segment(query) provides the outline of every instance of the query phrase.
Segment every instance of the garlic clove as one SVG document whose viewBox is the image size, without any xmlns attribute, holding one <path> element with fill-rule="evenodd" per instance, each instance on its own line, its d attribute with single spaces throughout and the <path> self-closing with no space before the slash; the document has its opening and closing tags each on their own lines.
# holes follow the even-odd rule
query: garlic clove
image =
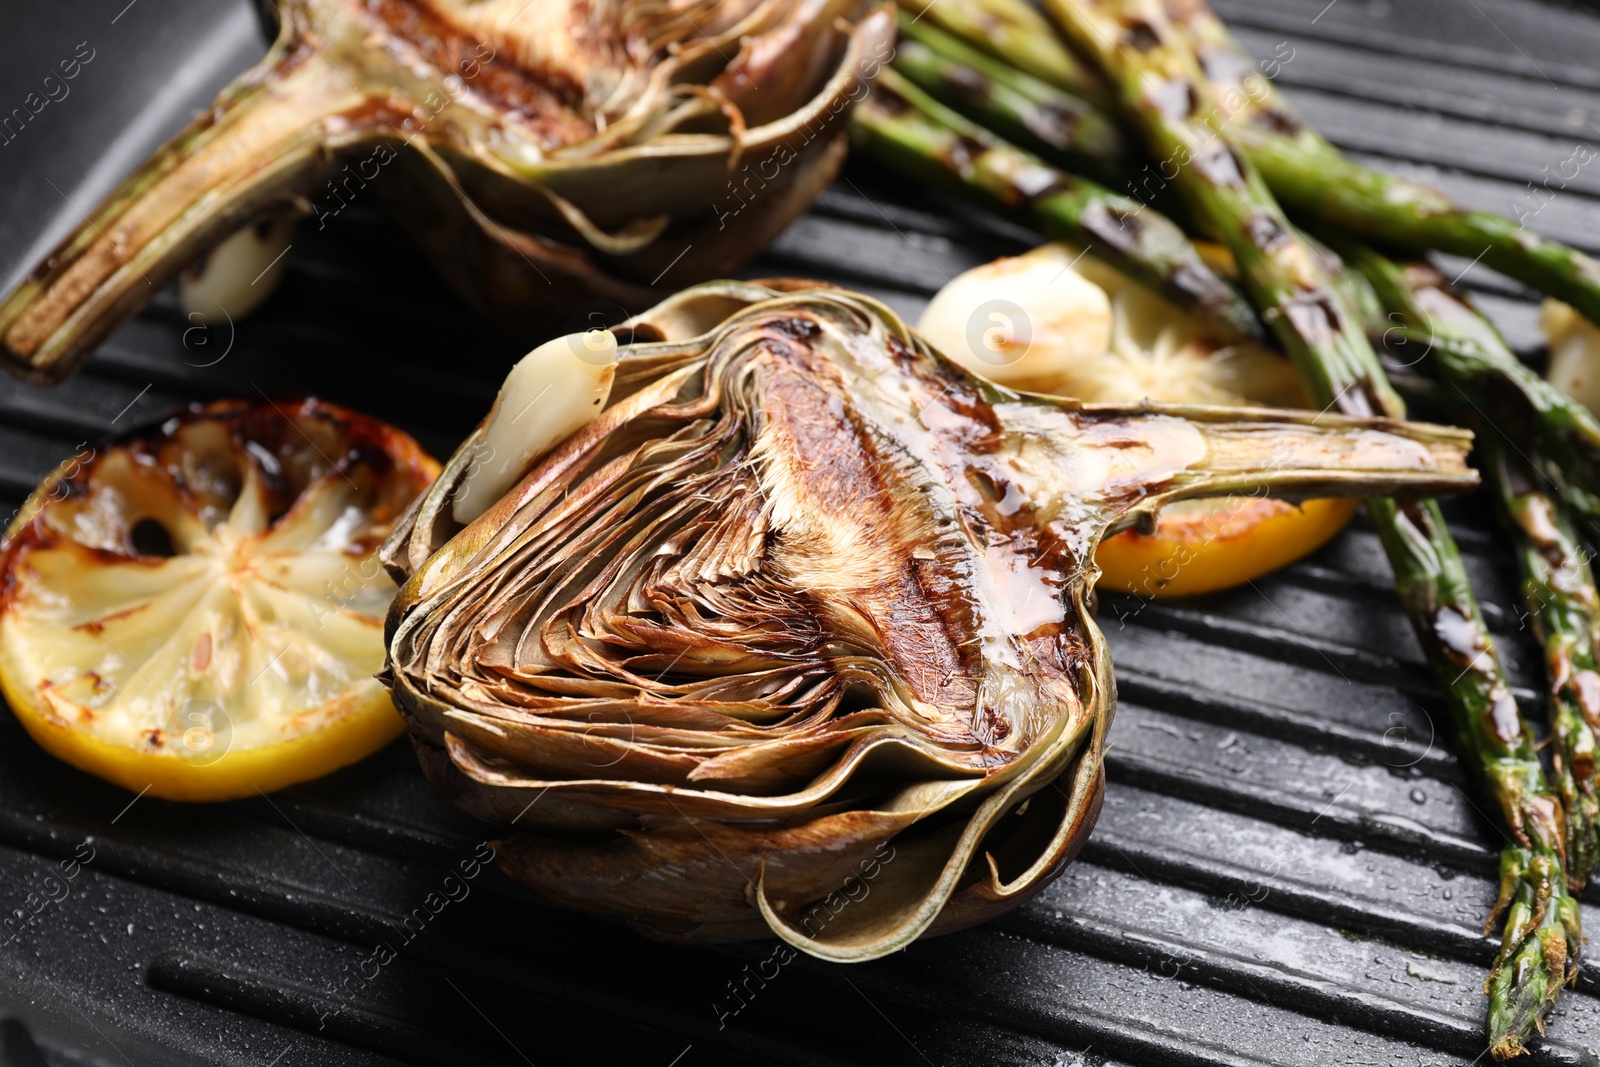
<svg viewBox="0 0 1600 1067">
<path fill-rule="evenodd" d="M 179 276 L 179 303 L 186 321 L 198 325 L 214 325 L 243 318 L 262 304 L 275 291 L 285 272 L 286 252 L 291 247 L 297 215 L 291 212 L 281 212 L 252 222 L 224 240 Z"/>
<path fill-rule="evenodd" d="M 535 348 L 510 370 L 490 411 L 474 457 L 451 503 L 455 520 L 464 524 L 476 519 L 519 480 L 535 460 L 595 418 L 606 406 L 615 374 L 618 341 L 610 331 L 597 329 L 558 337 Z"/>
<path fill-rule="evenodd" d="M 1204 320 L 1071 245 L 1052 242 L 1022 256 L 994 261 L 960 275 L 933 297 L 918 329 L 933 345 L 968 368 L 1004 386 L 1098 402 L 1137 403 L 1142 401 L 1300 407 L 1308 401 L 1290 362 L 1264 346 L 1221 336 Z"/>
</svg>

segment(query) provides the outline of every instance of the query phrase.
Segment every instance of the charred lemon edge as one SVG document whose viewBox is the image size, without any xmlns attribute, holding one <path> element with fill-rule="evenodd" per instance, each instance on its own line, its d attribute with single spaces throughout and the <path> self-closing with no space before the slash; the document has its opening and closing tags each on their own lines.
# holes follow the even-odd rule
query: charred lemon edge
<svg viewBox="0 0 1600 1067">
<path fill-rule="evenodd" d="M 32 675 L 25 652 L 16 647 L 9 575 L 18 534 L 38 517 L 75 462 L 70 458 L 50 470 L 0 533 L 0 697 L 24 730 L 47 753 L 77 769 L 124 788 L 166 800 L 196 802 L 235 800 L 314 780 L 355 763 L 380 750 L 404 733 L 404 722 L 383 685 L 375 677 L 364 679 L 334 699 L 351 705 L 332 723 L 274 744 L 230 751 L 214 762 L 201 764 L 171 753 L 153 754 L 110 742 L 45 710 L 36 689 L 18 681 Z M 309 402 L 337 418 L 354 417 L 395 433 L 402 447 L 386 450 L 397 463 L 406 462 L 436 480 L 443 467 L 409 435 L 385 422 L 339 404 L 307 396 L 290 403 L 291 408 Z M 214 416 L 250 401 L 221 400 L 185 406 L 177 418 Z M 142 436 L 137 431 L 109 440 L 106 445 L 121 444 Z"/>
<path fill-rule="evenodd" d="M 356 762 L 385 746 L 403 733 L 403 721 L 377 679 L 367 679 L 334 699 L 349 705 L 333 724 L 270 745 L 229 751 L 212 763 L 193 763 L 174 753 L 151 754 L 107 741 L 81 727 L 63 722 L 48 710 L 36 689 L 25 689 L 17 681 L 29 673 L 11 634 L 15 625 L 0 612 L 0 693 L 25 731 L 46 751 L 69 765 L 127 789 L 168 800 L 195 802 L 230 800 L 273 791 L 320 777 Z"/>
<path fill-rule="evenodd" d="M 1314 499 L 1295 505 L 1259 497 L 1218 523 L 1210 519 L 1230 506 L 1222 499 L 1216 511 L 1161 515 L 1153 536 L 1127 530 L 1103 541 L 1096 552 L 1100 588 L 1144 597 L 1167 598 L 1215 592 L 1241 585 L 1302 559 L 1331 541 L 1345 528 L 1361 504 L 1352 499 Z"/>
</svg>

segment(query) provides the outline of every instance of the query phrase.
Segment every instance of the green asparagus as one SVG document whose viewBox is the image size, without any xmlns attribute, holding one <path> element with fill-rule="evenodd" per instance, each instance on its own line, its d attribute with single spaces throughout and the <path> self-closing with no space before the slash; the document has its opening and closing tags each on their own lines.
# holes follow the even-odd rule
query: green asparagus
<svg viewBox="0 0 1600 1067">
<path fill-rule="evenodd" d="M 1095 105 L 1108 105 L 1113 98 L 1098 72 L 1082 62 L 1059 40 L 1049 20 L 1026 0 L 904 0 L 898 5 L 913 24 L 930 23 L 1018 69 Z"/>
<path fill-rule="evenodd" d="M 1361 312 L 1373 344 L 1413 346 L 1395 354 L 1402 358 L 1420 352 L 1437 377 L 1451 383 L 1457 411 L 1484 421 L 1508 440 L 1518 442 L 1551 492 L 1587 522 L 1590 534 L 1599 535 L 1600 502 L 1590 488 L 1600 484 L 1600 422 L 1587 407 L 1555 387 L 1513 354 L 1492 326 L 1475 310 L 1458 298 L 1434 268 L 1422 262 L 1399 268 L 1369 248 L 1336 235 L 1329 235 L 1339 258 L 1358 269 L 1340 273 L 1348 303 L 1362 298 L 1383 305 Z"/>
<path fill-rule="evenodd" d="M 1350 161 L 1295 112 L 1269 80 L 1256 72 L 1256 66 L 1209 6 L 1196 0 L 1168 0 L 1175 22 L 1227 104 L 1234 104 L 1228 128 L 1279 199 L 1296 217 L 1415 252 L 1435 250 L 1473 259 L 1572 305 L 1589 320 L 1600 323 L 1600 261 L 1526 228 L 1527 215 L 1516 221 L 1491 212 L 1467 210 L 1436 189 Z"/>
<path fill-rule="evenodd" d="M 1055 165 L 1105 181 L 1117 181 L 1128 167 L 1127 146 L 1119 125 L 1098 108 L 1050 84 L 1018 71 L 924 21 L 916 22 L 902 12 L 899 20 L 900 38 L 893 61 L 894 69 L 936 100 L 973 119 L 1010 142 L 1033 151 Z"/>
<path fill-rule="evenodd" d="M 1270 73 L 1287 59 L 1280 57 L 1267 61 L 1266 77 L 1210 9 L 1190 0 L 1169 0 L 1167 6 L 1175 25 L 1190 43 L 1217 95 L 1217 115 L 1283 205 L 1298 218 L 1418 252 L 1436 250 L 1472 258 L 1574 306 L 1591 321 L 1600 322 L 1600 261 L 1526 228 L 1527 217 L 1515 221 L 1493 213 L 1465 209 L 1438 190 L 1349 161 L 1297 115 L 1274 86 Z M 966 17 L 940 23 L 959 43 L 1013 65 L 1024 77 L 1012 80 L 1009 88 L 1033 100 L 1049 99 L 1049 88 L 1076 95 L 1084 79 L 1069 66 L 1035 62 L 1023 67 L 1003 46 L 1003 39 L 984 36 L 980 27 L 1012 18 L 1009 0 L 964 0 Z M 1151 168 L 1133 182 L 1141 197 L 1160 188 L 1171 178 Z M 1584 444 L 1588 479 L 1598 470 L 1593 439 Z M 1590 494 L 1590 508 L 1600 499 L 1600 483 L 1588 483 L 1579 491 Z M 1589 438 L 1596 430 L 1592 416 L 1580 434 Z M 980 99 L 983 87 L 973 85 L 968 96 Z M 1082 99 L 1097 105 L 1101 98 L 1091 93 Z M 974 116 L 988 125 L 989 115 Z"/>
<path fill-rule="evenodd" d="M 1108 262 L 1181 304 L 1210 315 L 1240 336 L 1260 336 L 1261 330 L 1252 306 L 1205 263 L 1179 227 L 1147 206 L 1054 168 L 943 107 L 889 68 L 884 70 L 870 95 L 852 112 L 852 129 L 859 146 L 872 156 L 908 174 L 1007 213 L 1033 225 L 1051 238 L 1067 240 L 1091 250 Z"/>
<path fill-rule="evenodd" d="M 1501 516 L 1514 541 L 1521 568 L 1527 615 L 1546 652 L 1551 726 L 1555 741 L 1553 760 L 1566 818 L 1566 872 L 1573 891 L 1581 888 L 1600 863 L 1600 783 L 1596 777 L 1596 729 L 1600 727 L 1600 600 L 1589 559 L 1569 512 L 1554 489 L 1538 446 L 1514 426 L 1498 422 L 1482 387 L 1487 370 L 1518 362 L 1494 329 L 1475 310 L 1452 293 L 1442 276 L 1428 264 L 1398 265 L 1367 249 L 1350 249 L 1344 259 L 1368 278 L 1392 319 L 1419 333 L 1425 331 L 1430 342 L 1425 368 L 1445 386 L 1439 398 L 1475 429 Z"/>
<path fill-rule="evenodd" d="M 1356 318 L 1344 307 L 1314 252 L 1292 227 L 1259 172 L 1231 142 L 1228 123 L 1215 121 L 1220 108 L 1192 50 L 1155 0 L 1048 0 L 1048 7 L 1080 50 L 1098 63 L 1161 169 L 1174 183 L 1200 227 L 1228 246 L 1239 266 L 1245 289 L 1316 399 L 1350 414 L 1403 416 L 1405 410 Z M 1443 685 L 1462 740 L 1462 753 L 1475 763 L 1515 841 L 1502 861 L 1501 904 L 1508 918 L 1501 952 L 1490 986 L 1489 1040 L 1497 1058 L 1515 1054 L 1541 1025 L 1580 946 L 1574 923 L 1549 932 L 1544 919 L 1566 897 L 1560 805 L 1548 788 L 1531 732 L 1516 705 L 1452 538 L 1436 504 L 1377 501 L 1368 508 L 1396 575 L 1398 592 L 1436 678 Z"/>
</svg>

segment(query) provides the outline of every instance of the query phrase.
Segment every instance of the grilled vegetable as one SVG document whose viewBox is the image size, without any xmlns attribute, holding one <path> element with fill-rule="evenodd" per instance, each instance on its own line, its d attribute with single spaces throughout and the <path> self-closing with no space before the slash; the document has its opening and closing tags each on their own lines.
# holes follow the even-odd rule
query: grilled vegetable
<svg viewBox="0 0 1600 1067">
<path fill-rule="evenodd" d="M 1015 68 L 1043 80 L 1097 106 L 1110 106 L 1115 99 L 1098 71 L 1081 61 L 1060 42 L 1049 20 L 1025 0 L 907 0 L 897 6 L 911 13 L 908 20 L 914 24 L 927 23 L 943 31 L 945 35 L 964 40 Z"/>
<path fill-rule="evenodd" d="M 440 468 L 410 438 L 389 426 L 333 405 L 311 400 L 296 403 L 222 402 L 191 408 L 152 432 L 116 440 L 70 459 L 41 485 L 14 520 L 0 552 L 0 690 L 24 727 L 49 753 L 131 790 L 177 800 L 216 800 L 247 796 L 317 777 L 366 756 L 401 733 L 401 722 L 373 673 L 383 662 L 382 617 L 396 588 L 376 558 L 377 545 Z"/>
<path fill-rule="evenodd" d="M 1041 155 L 1051 164 L 1113 184 L 1121 179 L 1131 161 L 1121 128 L 1104 111 L 1054 86 L 1020 72 L 925 21 L 917 21 L 902 13 L 899 19 L 900 36 L 892 64 L 893 70 L 941 103 L 979 121 L 987 129 L 1017 145 Z"/>
<path fill-rule="evenodd" d="M 1174 24 L 1184 35 L 1217 89 L 1215 97 L 1228 129 L 1284 205 L 1295 215 L 1330 229 L 1416 252 L 1439 250 L 1475 260 L 1574 306 L 1591 321 L 1600 323 L 1600 262 L 1526 227 L 1529 216 L 1514 220 L 1489 212 L 1465 209 L 1438 190 L 1349 161 L 1295 112 L 1203 0 L 1167 0 Z M 1064 7 L 1074 0 L 1051 0 Z"/>
<path fill-rule="evenodd" d="M 1423 366 L 1445 385 L 1438 398 L 1476 430 L 1502 518 L 1515 543 L 1522 573 L 1526 613 L 1546 650 L 1551 727 L 1556 741 L 1553 758 L 1565 813 L 1567 877 L 1575 892 L 1600 865 L 1600 782 L 1596 778 L 1596 730 L 1600 725 L 1600 598 L 1588 558 L 1569 509 L 1561 502 L 1541 451 L 1512 424 L 1500 423 L 1483 390 L 1482 368 L 1519 367 L 1512 380 L 1527 372 L 1490 324 L 1452 292 L 1444 278 L 1427 264 L 1398 265 L 1369 250 L 1350 250 L 1345 259 L 1369 279 L 1393 316 L 1433 342 Z"/>
<path fill-rule="evenodd" d="M 1256 490 L 1293 495 L 1426 493 L 1470 487 L 1463 431 L 1265 410 L 1088 406 L 1013 393 L 969 375 L 934 352 L 880 304 L 839 290 L 724 283 L 695 287 L 625 325 L 608 407 L 463 529 L 451 502 L 509 405 L 470 438 L 383 550 L 407 581 L 391 612 L 389 680 L 432 781 L 466 810 L 519 831 L 497 849 L 508 872 L 554 902 L 617 917 L 656 937 L 692 941 L 776 935 L 815 955 L 846 961 L 882 956 L 921 935 L 962 927 L 1016 906 L 1057 874 L 1085 839 L 1101 802 L 1103 741 L 1115 699 L 1108 656 L 1087 604 L 1097 540 L 1180 498 Z"/>
<path fill-rule="evenodd" d="M 1280 355 L 1257 344 L 1219 337 L 1213 324 L 1183 310 L 1071 246 L 1046 245 L 1023 256 L 982 265 L 955 278 L 934 297 L 917 328 L 928 341 L 972 371 L 1005 385 L 1089 402 L 1135 404 L 1145 401 L 1185 404 L 1309 406 L 1292 366 Z M 1101 587 L 1147 597 L 1190 596 L 1242 584 L 1310 553 L 1338 534 L 1355 512 L 1352 500 L 1314 500 L 1293 504 L 1257 495 L 1184 501 L 1164 508 L 1152 530 L 1127 530 L 1103 541 L 1096 555 Z"/>
<path fill-rule="evenodd" d="M 631 0 L 592 3 L 509 0 L 282 0 L 280 33 L 268 57 L 225 90 L 214 105 L 123 183 L 0 306 L 0 359 L 27 377 L 53 382 L 71 372 L 97 343 L 193 259 L 252 219 L 292 203 L 307 204 L 324 226 L 354 199 L 374 195 L 390 205 L 461 294 L 481 309 L 510 323 L 561 321 L 577 299 L 598 295 L 643 307 L 647 286 L 670 268 L 673 283 L 725 273 L 757 250 L 809 204 L 835 171 L 844 147 L 837 126 L 890 50 L 890 13 L 867 13 L 861 0 L 696 0 L 665 6 Z"/>
<path fill-rule="evenodd" d="M 1352 414 L 1401 416 L 1403 410 L 1357 320 L 1332 288 L 1317 255 L 1285 218 L 1261 176 L 1229 140 L 1228 131 L 1205 122 L 1217 104 L 1193 54 L 1154 0 L 1052 0 L 1050 8 L 1083 51 L 1095 56 L 1144 134 L 1151 154 L 1172 164 L 1175 183 L 1199 224 L 1228 246 L 1240 268 L 1245 288 L 1318 401 Z M 1453 541 L 1435 502 L 1400 504 L 1387 500 L 1368 504 L 1375 526 L 1396 573 L 1397 590 L 1437 681 L 1445 688 L 1466 753 L 1489 789 L 1516 844 L 1502 864 L 1501 904 L 1511 903 L 1497 978 L 1490 986 L 1490 1041 L 1499 1056 L 1514 1054 L 1541 1023 L 1581 942 L 1559 935 L 1547 946 L 1537 930 L 1545 904 L 1565 894 L 1559 803 L 1548 788 L 1530 730 L 1517 707 Z M 1523 900 L 1533 902 L 1529 914 L 1518 909 Z"/>
<path fill-rule="evenodd" d="M 1142 203 L 1114 193 L 1090 181 L 1061 172 L 950 111 L 891 69 L 883 71 L 873 91 L 851 117 L 856 142 L 875 158 L 911 176 L 1030 222 L 1047 236 L 1089 248 L 1120 269 L 1183 306 L 1206 312 L 1242 338 L 1261 334 L 1254 311 L 1238 292 L 1205 264 L 1178 226 Z"/>
</svg>

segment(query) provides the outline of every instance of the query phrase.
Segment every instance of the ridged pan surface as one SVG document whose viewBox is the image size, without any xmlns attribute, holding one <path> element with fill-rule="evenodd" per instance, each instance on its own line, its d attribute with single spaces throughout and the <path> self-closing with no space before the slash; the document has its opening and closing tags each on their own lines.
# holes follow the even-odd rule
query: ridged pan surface
<svg viewBox="0 0 1600 1067">
<path fill-rule="evenodd" d="M 1454 757 L 1446 716 L 1393 594 L 1377 539 L 1359 522 L 1324 552 L 1232 594 L 1158 603 L 1101 598 L 1121 693 L 1101 822 L 1081 857 L 1039 897 L 1002 920 L 850 968 L 811 961 L 773 943 L 717 948 L 656 945 L 622 928 L 538 904 L 492 869 L 483 827 L 434 796 L 403 745 L 324 781 L 229 805 L 183 809 L 107 787 L 46 758 L 8 716 L 0 719 L 0 904 L 0 1004 L 29 1024 L 51 1064 L 670 1064 L 1101 1065 L 1465 1065 L 1481 1061 L 1482 978 L 1495 944 L 1482 935 L 1500 839 Z M 76 451 L 191 399 L 314 391 L 395 422 L 447 455 L 487 408 L 504 370 L 533 340 L 489 331 L 448 292 L 377 205 L 359 196 L 323 226 L 300 225 L 281 291 L 251 319 L 204 328 L 184 319 L 170 290 L 105 345 L 80 374 L 52 391 L 0 379 L 0 513 L 9 514 L 46 470 Z M 1552 196 L 1529 191 L 1600 136 L 1600 18 L 1576 5 L 1452 0 L 1217 0 L 1248 48 L 1282 59 L 1280 83 L 1315 124 L 1357 157 L 1431 181 L 1467 203 L 1506 212 L 1532 204 L 1531 226 L 1600 252 L 1600 169 L 1585 165 Z M 19 14 L 0 41 L 0 115 L 9 114 L 76 56 L 78 74 L 0 138 L 0 288 L 266 46 L 248 3 L 64 0 Z M 858 164 L 746 274 L 819 276 L 867 291 L 913 321 L 935 289 L 970 265 L 1024 248 L 1028 238 Z M 1512 563 L 1482 499 L 1449 506 L 1464 552 L 1523 702 L 1537 708 L 1541 660 L 1516 603 Z M 1588 961 L 1530 1064 L 1600 1064 L 1600 962 Z M 1461 279 L 1521 350 L 1539 347 L 1532 295 L 1476 266 Z M 1585 926 L 1600 931 L 1600 894 L 1584 896 Z"/>
</svg>

